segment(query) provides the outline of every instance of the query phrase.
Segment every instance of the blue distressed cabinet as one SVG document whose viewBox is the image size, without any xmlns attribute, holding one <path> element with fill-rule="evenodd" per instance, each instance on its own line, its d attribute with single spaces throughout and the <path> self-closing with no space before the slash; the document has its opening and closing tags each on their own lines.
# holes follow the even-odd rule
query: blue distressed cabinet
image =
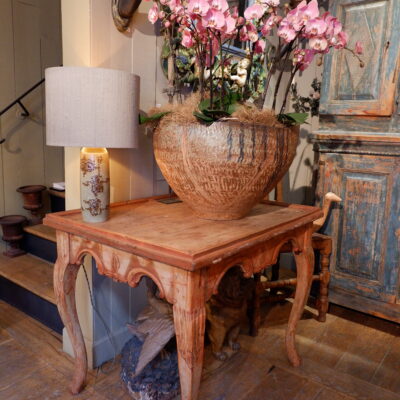
<svg viewBox="0 0 400 400">
<path fill-rule="evenodd" d="M 333 237 L 333 250 L 331 261 L 330 301 L 348 307 L 400 323 L 400 109 L 399 105 L 400 31 L 400 0 L 333 0 L 330 4 L 330 11 L 342 20 L 351 38 L 350 47 L 358 40 L 363 42 L 365 50 L 363 57 L 365 67 L 361 69 L 356 59 L 348 52 L 336 52 L 325 58 L 320 114 L 320 129 L 312 135 L 318 168 L 317 195 L 318 202 L 326 192 L 332 191 L 342 197 L 343 201 L 333 209 L 325 232 Z"/>
</svg>

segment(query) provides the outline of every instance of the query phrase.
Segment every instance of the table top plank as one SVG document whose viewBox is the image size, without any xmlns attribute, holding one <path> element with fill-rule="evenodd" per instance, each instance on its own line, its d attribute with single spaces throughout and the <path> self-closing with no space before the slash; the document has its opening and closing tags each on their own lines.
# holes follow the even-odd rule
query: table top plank
<svg viewBox="0 0 400 400">
<path fill-rule="evenodd" d="M 298 226 L 305 225 L 320 217 L 323 212 L 318 208 L 314 207 L 271 202 L 264 202 L 255 206 L 248 216 L 239 220 L 229 221 L 213 221 L 196 218 L 184 203 L 165 204 L 153 199 L 144 199 L 112 205 L 110 209 L 110 217 L 106 222 L 93 224 L 83 222 L 80 210 L 48 214 L 43 223 L 57 229 L 93 240 L 144 256 L 149 256 L 151 252 L 151 258 L 161 261 L 168 259 L 168 263 L 190 270 L 194 270 L 208 262 L 227 253 L 227 249 L 249 246 L 259 240 L 264 240 Z"/>
</svg>

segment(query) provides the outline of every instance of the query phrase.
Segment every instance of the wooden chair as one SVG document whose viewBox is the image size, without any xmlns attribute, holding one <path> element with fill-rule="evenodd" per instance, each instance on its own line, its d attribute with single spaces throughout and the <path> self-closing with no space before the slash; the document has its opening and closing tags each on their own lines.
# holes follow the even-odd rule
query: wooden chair
<svg viewBox="0 0 400 400">
<path fill-rule="evenodd" d="M 319 257 L 316 257 L 320 265 L 319 273 L 313 275 L 313 281 L 319 281 L 319 292 L 316 304 L 318 312 L 318 321 L 325 322 L 329 304 L 328 297 L 328 287 L 330 278 L 329 267 L 329 261 L 332 250 L 332 241 L 330 237 L 326 235 L 318 233 L 317 232 L 324 224 L 328 215 L 331 203 L 342 201 L 339 197 L 333 193 L 327 193 L 324 198 L 323 210 L 324 216 L 314 222 L 314 233 L 312 237 L 312 244 L 314 251 L 319 253 Z M 272 275 L 271 280 L 261 281 L 262 273 L 255 274 L 254 279 L 256 284 L 251 313 L 251 334 L 256 337 L 260 323 L 260 306 L 263 301 L 280 301 L 288 297 L 292 297 L 292 294 L 277 295 L 277 289 L 297 286 L 297 278 L 279 279 L 279 260 L 272 268 Z M 280 254 L 292 252 L 291 243 L 286 243 L 281 249 Z M 270 291 L 268 296 L 266 296 L 266 289 Z"/>
</svg>

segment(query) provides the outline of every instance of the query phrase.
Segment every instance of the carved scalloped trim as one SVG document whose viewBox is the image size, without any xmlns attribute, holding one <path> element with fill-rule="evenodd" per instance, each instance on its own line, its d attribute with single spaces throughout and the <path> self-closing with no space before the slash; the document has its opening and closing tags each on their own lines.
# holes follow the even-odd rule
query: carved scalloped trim
<svg viewBox="0 0 400 400">
<path fill-rule="evenodd" d="M 165 298 L 166 298 L 164 288 L 161 282 L 156 273 L 155 273 L 147 268 L 141 267 L 136 267 L 130 271 L 129 272 L 127 276 L 127 280 L 128 284 L 132 287 L 136 287 L 139 283 L 142 277 L 146 276 L 153 280 L 153 281 L 157 286 L 159 290 L 159 297 L 164 299 Z"/>
<path fill-rule="evenodd" d="M 218 277 L 211 285 L 212 288 L 211 293 L 207 293 L 207 299 L 212 295 L 218 293 L 218 287 L 223 277 L 227 272 L 230 269 L 235 266 L 239 266 L 242 270 L 245 278 L 250 278 L 255 273 L 267 267 L 276 263 L 281 249 L 286 243 L 291 243 L 292 245 L 293 252 L 302 252 L 302 246 L 300 245 L 299 238 L 295 236 L 287 237 L 282 239 L 276 244 L 271 244 L 267 247 L 273 248 L 272 254 L 264 249 L 258 249 L 254 250 L 254 256 L 250 257 L 245 256 L 238 258 L 234 258 L 227 263 L 222 269 L 218 275 Z M 258 267 L 262 262 L 262 267 L 258 269 Z"/>
</svg>

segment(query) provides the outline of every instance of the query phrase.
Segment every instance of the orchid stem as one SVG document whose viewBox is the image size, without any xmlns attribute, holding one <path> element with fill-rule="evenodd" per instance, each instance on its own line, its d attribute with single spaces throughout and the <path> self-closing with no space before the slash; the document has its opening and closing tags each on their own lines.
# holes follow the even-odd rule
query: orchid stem
<svg viewBox="0 0 400 400">
<path fill-rule="evenodd" d="M 222 47 L 221 36 L 219 36 L 220 54 L 220 59 L 221 77 L 221 83 L 220 102 L 220 107 L 222 110 L 223 100 L 224 82 L 224 69 L 223 54 Z"/>
<path fill-rule="evenodd" d="M 285 91 L 285 94 L 282 106 L 279 114 L 283 114 L 285 110 L 288 96 L 290 89 L 292 83 L 295 75 L 297 72 L 299 68 L 296 66 L 293 70 L 290 76 L 288 84 Z"/>
<path fill-rule="evenodd" d="M 210 78 L 209 76 L 210 82 L 210 110 L 213 110 L 213 66 L 214 66 L 212 61 L 213 61 L 212 43 L 212 39 L 210 36 L 210 42 L 209 40 L 210 46 Z"/>
<path fill-rule="evenodd" d="M 282 64 L 281 65 L 281 70 L 277 80 L 274 92 L 274 97 L 272 107 L 272 108 L 275 112 L 276 106 L 277 97 L 285 66 L 291 52 L 291 50 L 294 42 L 293 40 L 290 44 L 290 45 L 287 52 Z"/>
</svg>

